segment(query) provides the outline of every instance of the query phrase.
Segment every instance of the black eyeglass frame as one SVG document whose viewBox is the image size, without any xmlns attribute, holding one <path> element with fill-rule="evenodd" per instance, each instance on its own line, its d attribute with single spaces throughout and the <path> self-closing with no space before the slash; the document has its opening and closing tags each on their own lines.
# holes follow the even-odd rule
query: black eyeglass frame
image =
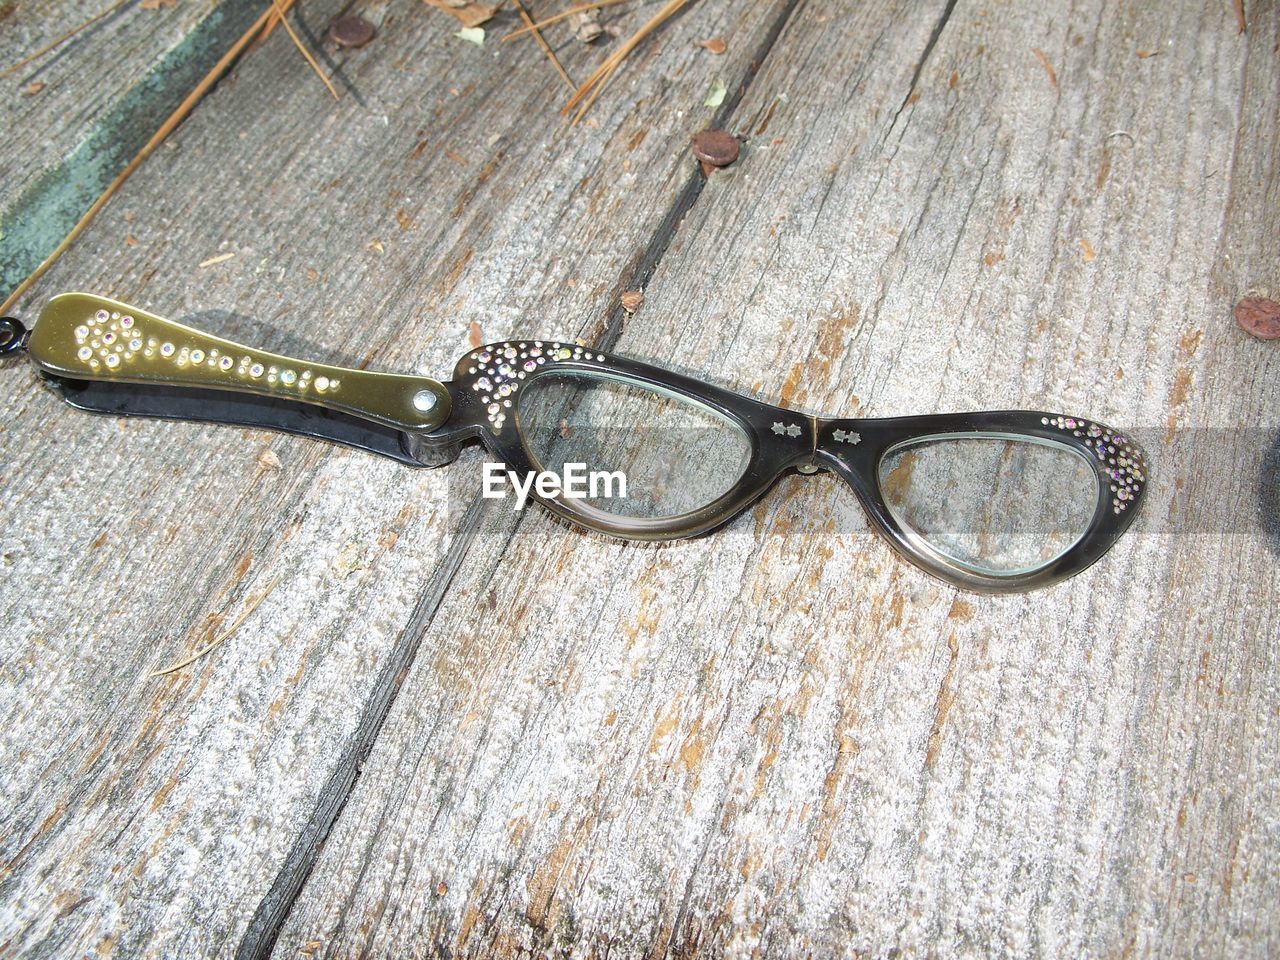
<svg viewBox="0 0 1280 960">
<path fill-rule="evenodd" d="M 477 382 L 487 378 L 493 384 L 493 361 L 511 350 L 515 367 L 533 349 L 569 351 L 568 357 L 535 366 L 515 382 L 500 411 L 518 411 L 518 399 L 525 385 L 546 374 L 583 374 L 677 394 L 713 410 L 741 428 L 751 444 L 747 466 L 735 484 L 706 506 L 677 516 L 634 518 L 614 516 L 562 497 L 537 497 L 549 510 L 571 522 L 607 534 L 638 540 L 667 540 L 699 536 L 729 522 L 762 498 L 779 478 L 793 469 L 807 474 L 829 468 L 852 488 L 875 529 L 904 557 L 933 576 L 974 592 L 1017 592 L 1047 586 L 1077 574 L 1101 558 L 1131 524 L 1147 484 L 1145 457 L 1135 441 L 1097 422 L 1041 411 L 1012 410 L 883 418 L 820 418 L 759 401 L 662 367 L 598 350 L 535 340 L 493 343 L 467 354 L 455 367 L 453 380 L 447 384 L 453 404 L 447 425 L 421 439 L 426 447 L 477 438 L 510 469 L 521 474 L 544 469 L 518 430 L 518 415 L 510 415 L 495 429 L 490 411 L 495 394 L 477 388 Z M 880 467 L 886 455 L 926 439 L 992 438 L 1034 442 L 1073 452 L 1090 464 L 1098 484 L 1094 512 L 1082 536 L 1061 554 L 1033 569 L 1001 574 L 987 572 L 944 554 L 894 513 L 880 485 Z"/>
</svg>

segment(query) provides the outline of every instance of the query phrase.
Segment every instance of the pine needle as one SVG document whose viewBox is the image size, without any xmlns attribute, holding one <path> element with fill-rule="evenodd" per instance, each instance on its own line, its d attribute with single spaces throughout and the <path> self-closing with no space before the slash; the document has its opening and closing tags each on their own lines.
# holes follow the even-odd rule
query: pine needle
<svg viewBox="0 0 1280 960">
<path fill-rule="evenodd" d="M 1056 90 L 1058 87 L 1058 80 L 1054 69 L 1043 52 L 1040 49 L 1032 47 L 1031 51 L 1038 61 L 1044 70 L 1051 84 Z"/>
<path fill-rule="evenodd" d="M 119 0 L 117 2 L 93 17 L 70 30 L 33 53 L 0 72 L 0 78 L 6 77 L 31 63 L 75 36 L 95 23 L 105 18 L 135 0 Z"/>
<path fill-rule="evenodd" d="M 668 0 L 661 9 L 645 24 L 606 58 L 579 88 L 561 111 L 562 116 L 578 107 L 573 119 L 574 124 L 580 121 L 599 96 L 625 58 L 651 33 L 687 4 L 691 0 Z"/>
<path fill-rule="evenodd" d="M 234 258 L 236 256 L 235 252 L 228 252 L 223 254 L 208 258 L 198 264 L 198 268 L 205 268 L 222 263 Z"/>
<path fill-rule="evenodd" d="M 503 37 L 501 42 L 505 42 L 531 33 L 581 12 L 596 9 L 627 2 L 632 0 L 595 0 L 595 2 L 581 3 L 557 14 L 515 30 Z"/>
<path fill-rule="evenodd" d="M 7 315 L 20 298 L 48 271 L 79 236 L 127 179 L 190 113 L 195 106 L 277 14 L 277 0 L 272 4 L 232 46 L 187 96 L 138 153 L 94 202 L 53 251 L 13 292 L 0 306 L 0 315 Z M 295 0 L 285 0 L 286 10 Z"/>
<path fill-rule="evenodd" d="M 240 615 L 230 627 L 209 643 L 182 660 L 169 666 L 155 670 L 148 674 L 148 679 L 170 674 L 183 668 L 206 655 L 234 634 L 247 619 L 261 604 L 274 588 L 278 577 L 272 579 L 268 586 L 250 601 Z"/>
<path fill-rule="evenodd" d="M 335 101 L 340 99 L 337 90 L 321 69 L 319 65 L 310 52 L 304 45 L 289 23 L 286 17 L 286 8 L 280 0 L 272 0 L 274 8 L 277 13 L 279 23 L 283 25 L 295 45 L 304 58 L 332 95 Z"/>
<path fill-rule="evenodd" d="M 531 30 L 535 39 L 559 74 L 571 91 L 576 90 L 576 86 L 565 71 L 555 54 L 546 41 L 530 16 L 521 0 L 514 0 L 514 4 L 525 23 L 527 29 Z"/>
</svg>

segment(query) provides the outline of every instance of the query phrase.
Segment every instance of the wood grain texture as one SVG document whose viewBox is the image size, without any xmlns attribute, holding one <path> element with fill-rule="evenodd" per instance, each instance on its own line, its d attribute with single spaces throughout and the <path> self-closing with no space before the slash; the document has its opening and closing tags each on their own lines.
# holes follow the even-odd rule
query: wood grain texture
<svg viewBox="0 0 1280 960">
<path fill-rule="evenodd" d="M 225 955 L 262 949 L 343 800 L 475 527 L 453 504 L 454 482 L 479 485 L 474 454 L 449 471 L 418 471 L 314 442 L 244 430 L 97 418 L 62 407 L 23 366 L 6 365 L 3 485 L 0 773 L 0 956 Z M 586 123 L 570 131 L 558 122 L 561 83 L 533 44 L 476 47 L 455 38 L 451 18 L 408 2 L 361 6 L 380 30 L 373 45 L 328 56 L 344 98 L 335 105 L 280 30 L 246 58 L 135 176 L 19 309 L 29 317 L 43 298 L 68 288 L 92 289 L 264 349 L 382 369 L 444 373 L 466 348 L 472 322 L 493 338 L 537 331 L 572 338 L 597 325 L 651 254 L 647 250 L 688 191 L 687 137 L 714 113 L 700 104 L 717 74 L 737 87 L 778 18 L 774 3 L 701 4 L 678 22 L 696 35 L 742 30 L 734 53 L 715 59 L 673 32 L 641 48 Z M 234 636 L 191 668 L 160 680 L 145 675 L 205 645 L 266 590 L 271 591 Z M 575 46 L 560 51 L 566 67 L 583 76 L 605 51 Z M 343 4 L 307 2 L 304 19 L 317 34 Z M 197 264 L 228 251 L 235 258 L 202 270 Z M 644 10 L 619 21 L 633 30 Z"/>
<path fill-rule="evenodd" d="M 0 129 L 6 133 L 0 147 L 0 300 L 16 287 L 53 249 L 197 83 L 256 18 L 263 6 L 256 0 L 201 0 L 146 9 L 134 2 L 92 24 L 60 46 L 0 80 Z M 4 70 L 113 6 L 109 1 L 60 0 L 48 3 L 0 3 L 0 70 Z"/>
<path fill-rule="evenodd" d="M 1015 598 L 967 596 L 917 573 L 868 532 L 850 493 L 831 477 L 790 479 L 728 529 L 703 540 L 657 547 L 622 544 L 573 532 L 535 511 L 517 520 L 492 509 L 435 615 L 366 767 L 278 941 L 276 955 L 566 955 L 1267 956 L 1280 949 L 1277 770 L 1280 766 L 1275 500 L 1279 355 L 1234 326 L 1230 306 L 1240 294 L 1275 293 L 1280 14 L 1274 4 L 1249 4 L 1250 32 L 1239 37 L 1229 5 L 903 3 L 884 10 L 829 1 L 799 5 L 728 125 L 751 138 L 737 165 L 710 178 L 660 260 L 640 311 L 608 335 L 622 350 L 819 413 L 880 415 L 1011 406 L 1059 408 L 1132 428 L 1152 450 L 1155 482 L 1139 524 L 1096 568 L 1058 587 Z"/>
</svg>

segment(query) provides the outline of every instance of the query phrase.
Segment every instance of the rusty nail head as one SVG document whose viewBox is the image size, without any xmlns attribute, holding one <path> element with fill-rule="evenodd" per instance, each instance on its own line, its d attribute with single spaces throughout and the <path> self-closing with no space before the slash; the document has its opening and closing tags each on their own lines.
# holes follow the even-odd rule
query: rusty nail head
<svg viewBox="0 0 1280 960">
<path fill-rule="evenodd" d="M 330 25 L 328 31 L 330 38 L 340 46 L 357 48 L 363 46 L 373 38 L 375 30 L 372 24 L 361 16 L 350 15 L 337 18 Z"/>
<path fill-rule="evenodd" d="M 695 157 L 704 163 L 717 167 L 729 166 L 739 157 L 740 148 L 739 140 L 722 130 L 708 129 L 700 132 L 692 138 L 692 150 Z"/>
<path fill-rule="evenodd" d="M 1237 303 L 1234 310 L 1235 317 L 1239 325 L 1247 332 L 1258 339 L 1269 340 L 1280 340 L 1280 302 L 1261 297 L 1246 297 Z"/>
</svg>

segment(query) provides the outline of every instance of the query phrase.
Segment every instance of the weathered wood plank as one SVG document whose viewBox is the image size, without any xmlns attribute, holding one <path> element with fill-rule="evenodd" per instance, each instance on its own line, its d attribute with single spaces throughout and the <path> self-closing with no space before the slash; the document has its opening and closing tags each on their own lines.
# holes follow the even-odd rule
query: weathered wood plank
<svg viewBox="0 0 1280 960">
<path fill-rule="evenodd" d="M 105 420 L 62 408 L 24 368 L 7 368 L 4 433 L 3 596 L 0 792 L 6 799 L 0 842 L 0 954 L 46 956 L 98 954 L 225 955 L 273 935 L 273 898 L 286 905 L 358 768 L 470 535 L 451 513 L 453 484 L 464 475 L 476 483 L 474 454 L 450 471 L 415 471 L 313 442 L 234 429 Z M 741 78 L 777 18 L 777 4 L 700 5 L 640 51 L 585 124 L 569 131 L 555 117 L 565 91 L 533 44 L 476 47 L 454 38 L 450 19 L 415 5 L 361 7 L 380 26 L 376 43 L 336 58 L 348 94 L 335 106 L 280 31 L 242 62 L 163 150 L 154 155 L 19 309 L 28 317 L 41 299 L 66 288 L 94 289 L 266 348 L 396 370 L 450 371 L 475 322 L 491 337 L 541 330 L 572 338 L 604 317 L 689 184 L 683 145 L 713 111 L 700 105 L 714 77 Z M 169 679 L 149 680 L 146 673 L 203 646 L 270 588 L 265 600 L 215 653 Z M 732 22 L 740 40 L 723 59 L 691 46 L 687 36 L 724 32 Z M 571 45 L 560 54 L 579 76 L 606 51 Z M 305 14 L 317 33 L 342 4 L 307 2 Z M 235 258 L 204 270 L 197 264 L 226 251 Z M 645 9 L 622 21 L 634 29 Z"/>
<path fill-rule="evenodd" d="M 131 4 L 94 23 L 71 40 L 0 81 L 0 129 L 6 132 L 0 147 L 0 299 L 4 299 L 54 248 L 190 91 L 263 10 L 261 0 L 203 0 L 147 9 Z M 110 7 L 110 3 L 63 0 L 55 3 L 0 4 L 0 70 L 8 69 L 78 24 L 83 24 Z"/>
<path fill-rule="evenodd" d="M 1275 772 L 1280 763 L 1275 557 L 1258 517 L 1266 448 L 1275 444 L 1280 357 L 1233 326 L 1229 307 L 1240 293 L 1277 291 L 1275 202 L 1279 169 L 1276 6 L 1251 3 L 1251 32 L 1237 36 L 1229 4 L 902 5 L 883 11 L 830 2 L 800 6 L 730 123 L 753 138 L 739 165 L 710 179 L 658 266 L 643 308 L 620 333 L 619 348 L 820 412 L 874 415 L 1022 405 L 1078 411 L 1136 429 L 1155 455 L 1155 485 L 1139 526 L 1091 572 L 1028 597 L 970 597 L 926 578 L 867 532 L 847 489 L 797 476 L 729 530 L 697 542 L 647 548 L 576 534 L 535 511 L 517 524 L 495 511 L 444 600 L 360 780 L 280 938 L 276 954 L 493 953 L 816 955 L 1269 955 L 1279 947 Z"/>
</svg>

